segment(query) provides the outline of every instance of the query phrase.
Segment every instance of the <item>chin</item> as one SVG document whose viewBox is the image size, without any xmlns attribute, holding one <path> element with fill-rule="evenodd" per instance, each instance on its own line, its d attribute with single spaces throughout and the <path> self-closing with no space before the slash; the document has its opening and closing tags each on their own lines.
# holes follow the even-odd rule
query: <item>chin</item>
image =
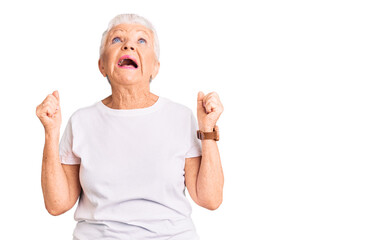
<svg viewBox="0 0 391 240">
<path fill-rule="evenodd" d="M 129 75 L 127 76 L 122 76 L 118 78 L 118 82 L 125 84 L 129 84 L 139 82 L 143 81 L 141 79 L 141 78 L 136 77 L 131 75 L 129 77 Z"/>
</svg>

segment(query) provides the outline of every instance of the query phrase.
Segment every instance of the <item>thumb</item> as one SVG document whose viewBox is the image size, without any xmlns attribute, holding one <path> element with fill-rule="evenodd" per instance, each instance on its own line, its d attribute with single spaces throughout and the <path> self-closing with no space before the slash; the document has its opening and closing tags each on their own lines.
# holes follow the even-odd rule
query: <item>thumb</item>
<svg viewBox="0 0 391 240">
<path fill-rule="evenodd" d="M 197 101 L 197 108 L 203 108 L 203 105 L 204 93 L 201 91 L 198 92 Z"/>
<path fill-rule="evenodd" d="M 53 93 L 53 95 L 58 99 L 56 100 L 60 101 L 59 97 L 59 93 L 56 89 Z"/>
<path fill-rule="evenodd" d="M 53 94 L 56 98 L 58 101 L 58 105 L 56 109 L 56 111 L 60 108 L 60 104 L 59 93 L 56 89 L 53 93 Z"/>
</svg>

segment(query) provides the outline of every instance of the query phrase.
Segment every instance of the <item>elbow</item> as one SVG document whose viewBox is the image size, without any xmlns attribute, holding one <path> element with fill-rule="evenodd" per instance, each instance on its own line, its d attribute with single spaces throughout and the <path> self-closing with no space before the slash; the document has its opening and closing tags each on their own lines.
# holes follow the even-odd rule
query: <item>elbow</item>
<svg viewBox="0 0 391 240">
<path fill-rule="evenodd" d="M 51 214 L 53 216 L 58 216 L 63 214 L 68 211 L 66 210 L 58 211 L 52 210 L 48 210 L 49 214 Z"/>
<path fill-rule="evenodd" d="M 46 209 L 50 215 L 54 216 L 58 216 L 63 214 L 68 211 L 67 209 L 63 208 L 62 209 L 50 208 L 46 207 Z"/>
<path fill-rule="evenodd" d="M 208 210 L 213 211 L 218 209 L 221 204 L 220 202 L 220 204 L 210 205 L 206 207 Z"/>
<path fill-rule="evenodd" d="M 210 198 L 207 200 L 205 199 L 201 201 L 197 204 L 209 210 L 213 211 L 218 209 L 222 203 L 223 201 L 223 195 L 222 193 L 212 198 Z M 199 198 L 198 200 L 200 200 Z"/>
<path fill-rule="evenodd" d="M 207 209 L 213 211 L 218 209 L 222 203 L 222 200 L 218 201 L 217 201 L 209 204 L 204 207 Z"/>
<path fill-rule="evenodd" d="M 61 212 L 50 209 L 47 209 L 47 211 L 48 211 L 50 215 L 54 216 L 58 216 L 62 214 Z"/>
</svg>

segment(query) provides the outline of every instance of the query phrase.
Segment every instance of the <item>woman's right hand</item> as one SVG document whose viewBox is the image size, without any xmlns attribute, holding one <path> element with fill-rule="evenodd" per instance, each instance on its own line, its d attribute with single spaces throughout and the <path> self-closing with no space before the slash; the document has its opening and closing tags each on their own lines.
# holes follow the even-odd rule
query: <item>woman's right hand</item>
<svg viewBox="0 0 391 240">
<path fill-rule="evenodd" d="M 57 90 L 50 94 L 48 95 L 41 104 L 38 105 L 36 109 L 36 114 L 38 118 L 39 118 L 44 127 L 46 132 L 54 131 L 58 132 L 60 131 L 61 123 L 61 114 L 60 103 L 59 94 Z"/>
</svg>

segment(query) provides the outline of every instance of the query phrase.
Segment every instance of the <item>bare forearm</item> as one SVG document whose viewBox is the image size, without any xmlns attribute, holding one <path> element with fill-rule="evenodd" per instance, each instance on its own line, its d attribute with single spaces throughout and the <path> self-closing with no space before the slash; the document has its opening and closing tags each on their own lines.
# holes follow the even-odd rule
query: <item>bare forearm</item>
<svg viewBox="0 0 391 240">
<path fill-rule="evenodd" d="M 55 215 L 61 213 L 65 207 L 69 197 L 68 184 L 66 175 L 59 160 L 59 132 L 45 132 L 45 144 L 43 154 L 42 169 L 41 182 L 46 209 L 52 214 Z"/>
<path fill-rule="evenodd" d="M 215 209 L 222 203 L 224 178 L 220 157 L 216 140 L 201 140 L 202 144 L 202 156 L 200 168 L 197 179 L 197 196 L 200 201 Z"/>
</svg>

